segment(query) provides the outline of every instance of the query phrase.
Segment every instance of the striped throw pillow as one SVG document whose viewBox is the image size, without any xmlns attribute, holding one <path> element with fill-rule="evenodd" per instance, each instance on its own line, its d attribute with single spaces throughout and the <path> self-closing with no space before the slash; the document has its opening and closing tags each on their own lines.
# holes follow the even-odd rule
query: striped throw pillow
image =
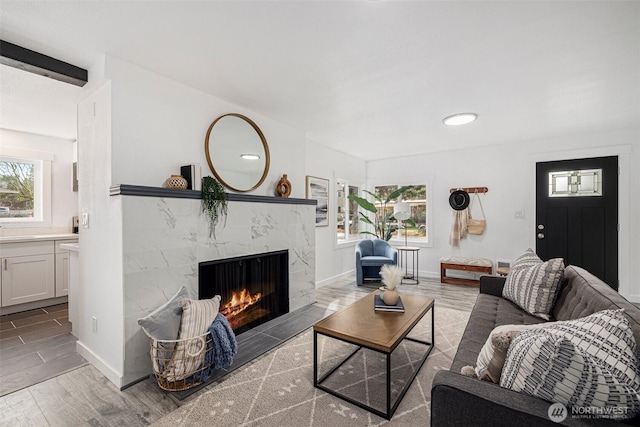
<svg viewBox="0 0 640 427">
<path fill-rule="evenodd" d="M 166 374 L 167 380 L 173 382 L 185 379 L 195 372 L 200 366 L 204 360 L 206 351 L 206 333 L 213 322 L 219 310 L 221 297 L 217 294 L 213 299 L 199 300 L 185 299 L 181 300 L 179 304 L 182 309 L 182 317 L 179 335 L 173 357 L 168 366 Z"/>
<path fill-rule="evenodd" d="M 621 310 L 605 310 L 581 319 L 558 323 L 549 327 L 525 331 L 518 334 L 510 345 L 500 381 L 501 386 L 552 402 L 558 402 L 570 407 L 614 408 L 612 413 L 621 419 L 631 418 L 640 413 L 640 371 L 636 354 L 636 344 L 629 323 Z"/>
<path fill-rule="evenodd" d="M 550 320 L 550 314 L 564 276 L 564 259 L 558 258 L 544 262 L 529 248 L 525 253 L 516 260 L 507 275 L 503 289 L 503 297 L 513 302 L 528 313 L 546 320 Z"/>
</svg>

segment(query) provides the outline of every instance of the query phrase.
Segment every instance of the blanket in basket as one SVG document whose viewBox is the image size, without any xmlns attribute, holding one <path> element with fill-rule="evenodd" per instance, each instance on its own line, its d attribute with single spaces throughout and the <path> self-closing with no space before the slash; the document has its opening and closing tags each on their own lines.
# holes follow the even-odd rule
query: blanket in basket
<svg viewBox="0 0 640 427">
<path fill-rule="evenodd" d="M 210 362 L 213 366 L 214 369 L 227 367 L 231 365 L 237 352 L 237 343 L 235 335 L 226 317 L 219 313 L 209 329 L 209 333 L 212 335 L 214 348 L 213 357 L 207 353 L 204 363 Z"/>
</svg>

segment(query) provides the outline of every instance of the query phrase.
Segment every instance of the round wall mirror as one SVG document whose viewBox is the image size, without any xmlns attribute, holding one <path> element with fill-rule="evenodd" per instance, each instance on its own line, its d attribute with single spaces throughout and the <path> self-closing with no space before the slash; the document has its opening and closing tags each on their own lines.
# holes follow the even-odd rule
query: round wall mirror
<svg viewBox="0 0 640 427">
<path fill-rule="evenodd" d="M 250 119 L 240 114 L 230 113 L 217 118 L 210 126 L 207 132 L 205 140 L 205 150 L 207 161 L 212 172 L 223 185 L 231 190 L 242 192 L 247 192 L 258 188 L 266 178 L 269 169 L 270 159 L 267 141 L 258 126 Z"/>
</svg>

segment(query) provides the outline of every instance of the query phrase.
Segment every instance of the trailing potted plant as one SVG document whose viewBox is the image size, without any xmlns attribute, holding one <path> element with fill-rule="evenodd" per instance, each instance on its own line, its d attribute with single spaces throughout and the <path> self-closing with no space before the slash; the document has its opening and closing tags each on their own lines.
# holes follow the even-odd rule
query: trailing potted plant
<svg viewBox="0 0 640 427">
<path fill-rule="evenodd" d="M 202 180 L 202 212 L 206 214 L 209 222 L 209 227 L 210 237 L 215 237 L 215 229 L 220 219 L 224 218 L 225 222 L 228 208 L 225 190 L 221 183 L 211 176 L 205 176 Z"/>
<path fill-rule="evenodd" d="M 387 204 L 403 195 L 408 190 L 414 186 L 405 186 L 391 192 L 384 200 L 378 195 L 367 190 L 362 190 L 374 198 L 377 203 L 381 205 L 381 209 L 378 210 L 376 204 L 356 195 L 349 195 L 348 199 L 353 200 L 363 209 L 374 214 L 374 222 L 363 212 L 359 212 L 361 221 L 374 227 L 374 232 L 366 231 L 361 231 L 360 234 L 367 234 L 386 241 L 389 241 L 393 234 L 399 228 L 395 219 L 393 211 L 387 211 Z M 415 227 L 414 221 L 410 219 L 405 220 L 411 227 Z"/>
</svg>

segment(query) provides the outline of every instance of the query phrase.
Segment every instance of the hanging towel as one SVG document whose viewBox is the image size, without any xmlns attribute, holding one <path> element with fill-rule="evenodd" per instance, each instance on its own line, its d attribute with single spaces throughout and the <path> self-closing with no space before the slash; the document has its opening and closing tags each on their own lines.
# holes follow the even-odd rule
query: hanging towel
<svg viewBox="0 0 640 427">
<path fill-rule="evenodd" d="M 467 232 L 469 217 L 469 212 L 468 208 L 461 210 L 456 210 L 455 213 L 454 220 L 449 240 L 450 244 L 454 247 L 460 247 L 460 240 L 467 237 Z"/>
</svg>

